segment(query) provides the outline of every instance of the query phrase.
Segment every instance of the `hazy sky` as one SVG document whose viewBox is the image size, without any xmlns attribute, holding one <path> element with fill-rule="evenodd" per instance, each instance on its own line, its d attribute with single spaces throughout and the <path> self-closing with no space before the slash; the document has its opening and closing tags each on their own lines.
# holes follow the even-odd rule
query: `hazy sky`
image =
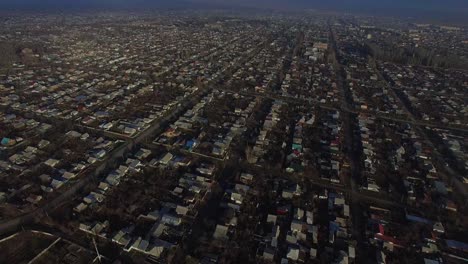
<svg viewBox="0 0 468 264">
<path fill-rule="evenodd" d="M 366 13 L 373 13 L 377 15 L 397 15 L 406 16 L 443 18 L 444 17 L 468 17 L 468 0 L 0 0 L 0 10 L 17 9 L 15 10 L 38 9 L 69 9 L 75 8 L 94 9 L 142 9 L 164 7 L 191 7 L 189 6 L 201 7 L 210 6 L 270 8 L 284 10 L 311 8 L 312 9 L 321 9 L 333 11 L 344 11 Z"/>
</svg>

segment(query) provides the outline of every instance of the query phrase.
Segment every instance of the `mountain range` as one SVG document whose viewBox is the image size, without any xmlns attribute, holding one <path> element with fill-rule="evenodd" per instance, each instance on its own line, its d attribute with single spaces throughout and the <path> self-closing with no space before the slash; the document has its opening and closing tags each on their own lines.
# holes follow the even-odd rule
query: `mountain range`
<svg viewBox="0 0 468 264">
<path fill-rule="evenodd" d="M 48 10 L 72 10 L 81 9 L 104 10 L 136 10 L 140 9 L 145 10 L 156 8 L 238 8 L 238 7 L 283 10 L 295 10 L 312 9 L 367 14 L 412 17 L 439 20 L 457 20 L 461 22 L 468 22 L 468 0 L 0 0 L 0 10 L 39 10 L 43 11 Z"/>
</svg>

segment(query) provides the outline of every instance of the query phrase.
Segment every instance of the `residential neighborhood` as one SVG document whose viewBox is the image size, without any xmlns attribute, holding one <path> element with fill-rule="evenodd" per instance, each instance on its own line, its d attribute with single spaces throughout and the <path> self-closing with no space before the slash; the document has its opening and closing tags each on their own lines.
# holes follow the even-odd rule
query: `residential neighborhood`
<svg viewBox="0 0 468 264">
<path fill-rule="evenodd" d="M 242 12 L 214 10 L 169 10 L 137 14 L 120 12 L 18 15 L 0 14 L 0 263 L 343 263 L 466 263 L 468 259 L 468 45 L 468 27 L 417 23 L 412 20 L 326 13 L 309 10 L 298 12 Z"/>
</svg>

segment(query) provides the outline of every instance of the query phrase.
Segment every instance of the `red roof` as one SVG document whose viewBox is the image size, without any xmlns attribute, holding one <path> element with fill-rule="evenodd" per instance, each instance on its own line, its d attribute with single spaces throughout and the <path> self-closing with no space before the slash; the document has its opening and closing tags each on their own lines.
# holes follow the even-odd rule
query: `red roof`
<svg viewBox="0 0 468 264">
<path fill-rule="evenodd" d="M 384 226 L 381 224 L 379 224 L 379 233 L 383 235 L 385 234 Z"/>
</svg>

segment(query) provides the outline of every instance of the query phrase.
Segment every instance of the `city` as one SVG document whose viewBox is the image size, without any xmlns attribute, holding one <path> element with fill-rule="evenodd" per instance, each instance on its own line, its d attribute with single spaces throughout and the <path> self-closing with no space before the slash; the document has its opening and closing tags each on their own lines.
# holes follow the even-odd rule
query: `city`
<svg viewBox="0 0 468 264">
<path fill-rule="evenodd" d="M 0 263 L 425 263 L 468 263 L 468 27 L 418 23 L 403 19 L 319 12 L 246 14 L 227 11 L 197 11 L 139 13 L 13 14 L 0 16 Z"/>
</svg>

